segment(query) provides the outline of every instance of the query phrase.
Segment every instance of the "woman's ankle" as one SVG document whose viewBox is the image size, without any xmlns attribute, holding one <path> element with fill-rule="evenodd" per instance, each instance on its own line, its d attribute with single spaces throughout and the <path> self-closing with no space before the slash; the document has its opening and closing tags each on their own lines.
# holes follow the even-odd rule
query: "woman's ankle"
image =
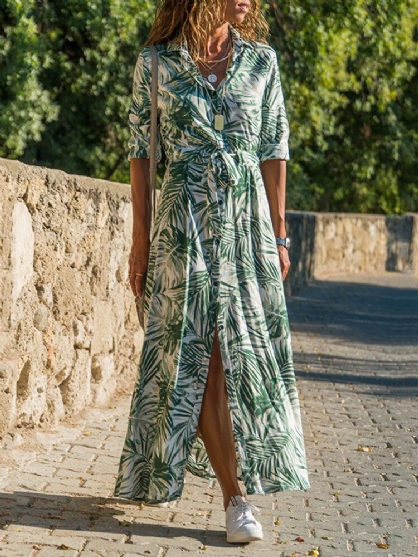
<svg viewBox="0 0 418 557">
<path fill-rule="evenodd" d="M 238 496 L 245 500 L 245 496 L 242 494 L 241 490 L 238 490 L 238 492 L 233 494 L 234 495 L 230 495 L 227 499 L 225 496 L 223 502 L 224 504 L 224 510 L 226 511 L 233 497 Z"/>
</svg>

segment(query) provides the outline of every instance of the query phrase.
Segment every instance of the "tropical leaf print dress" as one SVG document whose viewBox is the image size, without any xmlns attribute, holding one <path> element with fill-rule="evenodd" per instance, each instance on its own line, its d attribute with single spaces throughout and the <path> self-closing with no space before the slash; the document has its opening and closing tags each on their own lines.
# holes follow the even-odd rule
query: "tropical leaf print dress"
<svg viewBox="0 0 418 557">
<path fill-rule="evenodd" d="M 290 334 L 277 248 L 270 218 L 268 201 L 258 164 L 266 159 L 288 159 L 288 131 L 276 55 L 271 47 L 258 43 L 244 41 L 233 28 L 233 56 L 224 81 L 216 89 L 202 77 L 184 46 L 172 43 L 159 46 L 159 136 L 158 159 L 163 146 L 167 162 L 152 239 L 145 295 L 146 319 L 145 336 L 115 491 L 116 496 L 153 503 L 178 499 L 182 493 L 185 468 L 200 476 L 214 476 L 202 443 L 195 439 L 215 330 L 217 326 L 231 414 L 240 477 L 249 494 L 304 489 L 309 487 L 292 355 Z M 151 60 L 148 47 L 140 53 L 135 70 L 132 106 L 130 112 L 131 141 L 130 158 L 149 158 Z M 214 129 L 214 115 L 220 108 L 225 120 L 224 130 Z"/>
</svg>

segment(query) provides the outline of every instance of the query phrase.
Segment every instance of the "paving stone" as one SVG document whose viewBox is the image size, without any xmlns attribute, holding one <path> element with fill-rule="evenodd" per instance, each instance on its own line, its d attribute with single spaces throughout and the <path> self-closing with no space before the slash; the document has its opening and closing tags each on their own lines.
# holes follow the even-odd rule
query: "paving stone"
<svg viewBox="0 0 418 557">
<path fill-rule="evenodd" d="M 83 550 L 82 555 L 84 557 L 101 557 L 101 554 L 97 552 Z M 117 552 L 114 554 L 118 557 L 121 555 L 119 554 L 121 553 Z"/>
<path fill-rule="evenodd" d="M 29 490 L 30 491 L 42 491 L 47 484 L 47 479 L 40 477 L 36 475 L 26 474 L 18 474 L 20 475 L 9 478 L 10 481 L 6 481 L 4 484 L 3 489 L 8 492 L 15 491 Z"/>
<path fill-rule="evenodd" d="M 70 549 L 62 550 L 58 548 L 44 547 L 37 554 L 36 552 L 36 557 L 76 557 L 79 555 L 79 551 Z"/>
<path fill-rule="evenodd" d="M 35 553 L 35 549 L 33 548 L 33 544 L 19 543 L 14 543 L 0 542 L 0 553 L 1 557 L 32 557 Z"/>
<path fill-rule="evenodd" d="M 109 554 L 116 553 L 119 555 L 126 551 L 129 551 L 129 544 L 122 543 L 125 541 L 126 537 L 123 540 L 119 539 L 103 539 L 97 538 L 89 540 L 86 545 L 85 548 L 86 551 L 94 551 L 107 556 Z"/>
<path fill-rule="evenodd" d="M 105 496 L 109 495 L 109 491 L 113 491 L 114 484 L 117 479 L 113 476 L 109 477 L 108 475 L 104 475 L 101 477 L 97 476 L 93 479 L 88 478 L 83 485 L 85 489 L 92 493 L 99 493 Z"/>
<path fill-rule="evenodd" d="M 162 554 L 161 547 L 150 547 L 146 544 L 147 545 L 143 545 L 132 547 L 132 552 L 123 553 L 123 557 L 136 557 L 141 556 L 158 557 Z"/>
<path fill-rule="evenodd" d="M 57 475 L 59 470 L 63 469 L 64 470 L 69 470 L 73 472 L 84 472 L 88 469 L 94 464 L 90 455 L 84 459 L 80 459 L 64 458 L 63 462 L 56 463 Z"/>
</svg>

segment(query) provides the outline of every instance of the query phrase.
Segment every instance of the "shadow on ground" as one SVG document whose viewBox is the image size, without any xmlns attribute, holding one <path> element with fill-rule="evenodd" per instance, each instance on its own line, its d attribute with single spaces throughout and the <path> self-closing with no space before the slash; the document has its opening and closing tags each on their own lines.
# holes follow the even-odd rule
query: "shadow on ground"
<svg viewBox="0 0 418 557">
<path fill-rule="evenodd" d="M 353 278 L 353 282 L 332 279 L 314 281 L 288 301 L 291 331 L 302 340 L 302 345 L 295 343 L 295 364 L 298 377 L 308 381 L 354 385 L 357 393 L 404 398 L 418 396 L 418 279 L 410 275 L 392 273 L 362 282 L 361 277 Z"/>
<path fill-rule="evenodd" d="M 395 363 L 392 371 L 388 365 L 384 373 L 382 371 L 382 363 L 368 359 L 345 357 L 320 353 L 300 353 L 296 352 L 294 356 L 296 368 L 295 372 L 297 377 L 304 380 L 356 385 L 356 392 L 375 395 L 383 395 L 387 397 L 418 397 L 418 376 L 411 373 L 411 370 L 418 370 L 418 360 L 408 361 L 408 368 L 403 372 Z M 366 390 L 361 391 L 362 385 Z"/>
<path fill-rule="evenodd" d="M 135 517 L 131 522 L 126 517 L 130 515 L 129 506 L 132 510 L 133 503 L 125 500 L 100 497 L 66 496 L 21 491 L 10 493 L 0 493 L 0 528 L 6 533 L 4 529 L 11 525 L 26 528 L 38 528 L 51 530 L 53 535 L 86 537 L 91 539 L 97 538 L 97 534 L 110 541 L 115 540 L 128 545 L 125 551 L 129 551 L 129 545 L 134 543 L 132 538 L 138 536 L 145 540 L 150 537 L 161 538 L 161 546 L 165 545 L 164 540 L 179 538 L 194 539 L 198 542 L 215 547 L 231 547 L 225 540 L 225 531 L 212 528 L 207 532 L 197 524 L 190 527 L 178 526 L 169 523 L 171 510 L 145 507 L 143 522 L 141 518 L 141 508 L 135 504 Z"/>
<path fill-rule="evenodd" d="M 326 336 L 331 341 L 339 340 L 343 343 L 374 344 L 385 346 L 411 346 L 418 354 L 418 288 L 410 288 L 353 282 L 316 280 L 288 300 L 291 327 L 294 332 L 312 333 Z"/>
</svg>

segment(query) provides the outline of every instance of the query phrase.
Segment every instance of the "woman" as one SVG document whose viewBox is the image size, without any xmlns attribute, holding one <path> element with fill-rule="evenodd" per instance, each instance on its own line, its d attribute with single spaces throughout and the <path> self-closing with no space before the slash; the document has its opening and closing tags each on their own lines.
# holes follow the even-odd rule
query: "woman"
<svg viewBox="0 0 418 557">
<path fill-rule="evenodd" d="M 262 531 L 240 489 L 238 478 L 244 482 L 248 494 L 309 488 L 282 280 L 286 277 L 290 264 L 285 239 L 285 181 L 288 129 L 275 51 L 263 42 L 268 29 L 256 0 L 162 0 L 147 45 L 158 44 L 159 66 L 158 90 L 159 132 L 158 159 L 165 152 L 167 163 L 151 244 L 148 238 L 149 210 L 148 206 L 151 51 L 146 47 L 140 52 L 135 71 L 130 123 L 132 134 L 130 155 L 133 214 L 133 242 L 130 261 L 130 283 L 135 296 L 144 293 L 147 316 L 144 344 L 115 495 L 155 505 L 178 499 L 182 493 L 185 469 L 202 476 L 216 476 L 223 492 L 228 542 L 248 542 L 262 538 Z"/>
</svg>

